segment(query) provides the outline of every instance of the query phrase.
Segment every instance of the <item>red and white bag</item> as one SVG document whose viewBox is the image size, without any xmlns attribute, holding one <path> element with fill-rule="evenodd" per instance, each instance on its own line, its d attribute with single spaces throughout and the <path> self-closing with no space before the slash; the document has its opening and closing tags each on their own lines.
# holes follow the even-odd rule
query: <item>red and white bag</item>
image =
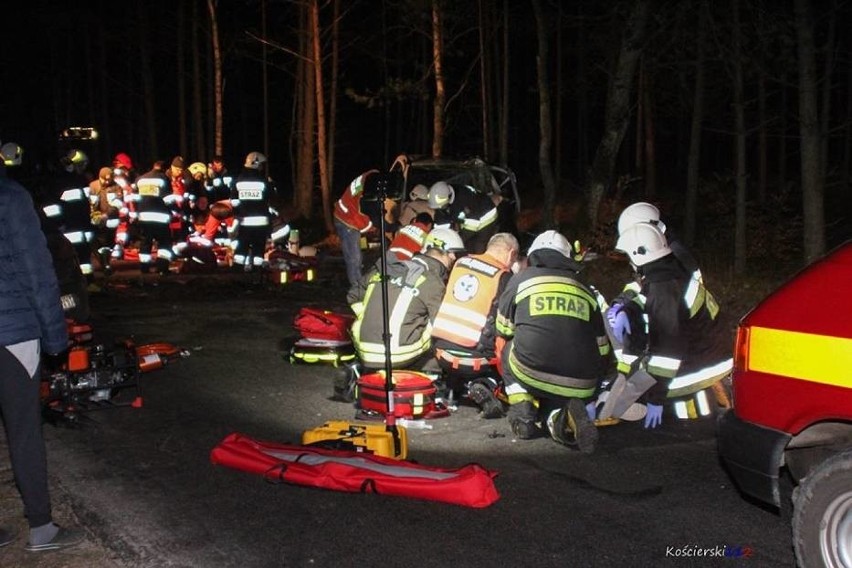
<svg viewBox="0 0 852 568">
<path fill-rule="evenodd" d="M 308 339 L 338 341 L 351 341 L 349 330 L 355 319 L 354 315 L 343 314 L 315 308 L 303 307 L 295 317 L 293 327 L 304 338 Z"/>
</svg>

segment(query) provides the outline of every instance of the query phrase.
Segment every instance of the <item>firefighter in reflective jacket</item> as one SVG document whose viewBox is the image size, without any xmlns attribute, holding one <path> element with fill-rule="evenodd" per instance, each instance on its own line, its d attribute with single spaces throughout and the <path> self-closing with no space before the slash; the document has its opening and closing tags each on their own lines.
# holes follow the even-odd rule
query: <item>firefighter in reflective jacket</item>
<svg viewBox="0 0 852 568">
<path fill-rule="evenodd" d="M 261 170 L 267 159 L 263 154 L 253 151 L 247 155 L 243 170 L 237 179 L 231 197 L 231 202 L 234 207 L 237 229 L 237 241 L 234 247 L 234 263 L 249 270 L 263 265 L 267 240 L 271 231 L 269 203 L 271 190 Z"/>
<path fill-rule="evenodd" d="M 173 243 L 169 225 L 172 218 L 170 207 L 165 200 L 172 192 L 169 179 L 163 171 L 164 165 L 163 161 L 157 161 L 150 171 L 138 177 L 136 183 L 138 198 L 136 202 L 137 216 L 136 223 L 142 237 L 139 255 L 140 264 L 143 272 L 149 272 L 152 264 L 157 265 L 158 272 L 165 274 L 168 270 L 168 266 L 174 255 L 172 248 Z"/>
<path fill-rule="evenodd" d="M 89 194 L 89 183 L 84 174 L 88 165 L 88 157 L 81 151 L 72 149 L 60 160 L 64 170 L 58 181 L 59 197 L 57 202 L 43 208 L 47 221 L 60 228 L 67 240 L 73 245 L 79 261 L 81 271 L 90 283 L 93 276 L 93 267 L 91 262 L 92 246 L 95 236 L 91 218 L 91 208 Z"/>
<path fill-rule="evenodd" d="M 618 370 L 626 379 L 625 386 L 616 391 L 617 381 L 613 384 L 610 398 L 616 395 L 626 400 L 621 408 L 643 394 L 647 404 L 645 428 L 654 428 L 662 423 L 663 403 L 672 399 L 677 418 L 687 419 L 712 413 L 706 390 L 716 384 L 732 371 L 730 348 L 719 318 L 719 305 L 695 273 L 688 273 L 670 248 L 662 231 L 655 224 L 639 222 L 626 229 L 619 237 L 616 248 L 628 254 L 641 288 L 634 304 L 642 306 L 647 324 L 647 347 L 642 353 L 626 350 L 619 359 Z M 629 339 L 635 323 L 615 328 L 616 339 Z"/>
<path fill-rule="evenodd" d="M 574 257 L 575 252 L 565 237 L 551 229 L 536 237 L 528 252 L 528 267 L 513 276 L 499 300 L 496 324 L 498 333 L 507 340 L 499 355 L 509 406 L 508 417 L 513 431 L 518 438 L 525 439 L 537 436 L 539 431 L 536 421 L 546 424 L 551 437 L 558 442 L 586 453 L 593 452 L 597 441 L 597 431 L 586 409 L 585 400 L 592 397 L 611 363 L 610 347 L 599 305 L 593 290 L 580 280 L 581 265 Z"/>
<path fill-rule="evenodd" d="M 361 236 L 373 228 L 372 220 L 361 208 L 361 202 L 365 185 L 368 177 L 379 172 L 375 170 L 369 170 L 356 178 L 351 182 L 338 200 L 334 203 L 334 223 L 336 232 L 340 240 L 340 244 L 346 267 L 347 276 L 350 287 L 357 285 L 361 278 L 362 265 L 363 259 L 360 242 Z"/>
<path fill-rule="evenodd" d="M 444 294 L 448 272 L 455 260 L 463 251 L 463 244 L 457 233 L 448 229 L 435 229 L 430 234 L 425 254 L 416 254 L 409 260 L 401 260 L 390 250 L 386 255 L 388 313 L 390 358 L 392 369 L 437 370 L 431 347 L 432 328 Z M 360 359 L 366 369 L 373 370 L 385 369 L 386 351 L 384 337 L 384 308 L 382 298 L 382 277 L 378 261 L 351 290 L 346 298 L 357 316 L 352 328 L 353 341 Z"/>
<path fill-rule="evenodd" d="M 438 181 L 429 188 L 428 204 L 434 211 L 435 227 L 447 227 L 457 229 L 469 254 L 480 254 L 485 251 L 489 238 L 497 232 L 498 226 L 498 214 L 497 203 L 492 197 L 478 192 L 470 186 L 462 185 L 457 187 L 449 185 L 443 181 Z"/>
<path fill-rule="evenodd" d="M 494 394 L 501 379 L 496 367 L 495 340 L 496 336 L 495 321 L 498 300 L 511 276 L 511 268 L 517 258 L 519 247 L 517 239 L 509 233 L 497 233 L 489 240 L 486 252 L 480 255 L 469 255 L 458 260 L 453 267 L 444 297 L 433 327 L 433 338 L 436 357 L 447 378 L 448 387 L 453 390 L 461 386 L 466 388 L 469 398 L 480 407 L 484 418 L 496 418 L 503 415 L 503 406 Z"/>
</svg>

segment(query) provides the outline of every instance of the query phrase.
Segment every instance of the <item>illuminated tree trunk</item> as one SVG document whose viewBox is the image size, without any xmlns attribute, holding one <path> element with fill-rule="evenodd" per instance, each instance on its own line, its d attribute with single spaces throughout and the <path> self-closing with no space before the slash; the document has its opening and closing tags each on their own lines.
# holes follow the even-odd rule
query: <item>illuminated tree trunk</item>
<svg viewBox="0 0 852 568">
<path fill-rule="evenodd" d="M 435 83 L 436 90 L 434 103 L 432 157 L 441 157 L 443 153 L 443 143 L 445 118 L 444 113 L 446 101 L 445 82 L 443 71 L 443 46 L 442 13 L 441 0 L 432 0 L 432 21 L 433 59 Z"/>
<path fill-rule="evenodd" d="M 311 27 L 313 63 L 315 82 L 315 89 L 317 120 L 317 138 L 318 164 L 320 180 L 323 215 L 326 227 L 329 232 L 334 230 L 328 175 L 327 149 L 325 108 L 322 66 L 322 57 L 320 41 L 321 37 L 319 19 L 319 9 L 318 0 L 311 0 Z"/>
<path fill-rule="evenodd" d="M 223 90 L 222 63 L 215 4 L 214 0 L 207 0 L 208 9 L 210 17 L 212 45 L 214 65 L 214 153 L 219 155 L 223 154 Z"/>
<path fill-rule="evenodd" d="M 608 87 L 603 135 L 596 151 L 587 188 L 587 211 L 592 227 L 597 227 L 600 203 L 608 186 L 611 182 L 618 153 L 624 138 L 630 117 L 630 105 L 638 62 L 641 55 L 646 31 L 649 9 L 649 0 L 636 0 L 631 14 L 625 26 L 617 65 Z"/>
</svg>

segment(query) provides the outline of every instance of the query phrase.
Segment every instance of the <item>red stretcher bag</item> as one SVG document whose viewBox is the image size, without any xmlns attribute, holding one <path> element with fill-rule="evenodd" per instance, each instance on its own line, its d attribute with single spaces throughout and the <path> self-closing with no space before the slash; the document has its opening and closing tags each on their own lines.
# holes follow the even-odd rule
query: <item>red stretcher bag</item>
<svg viewBox="0 0 852 568">
<path fill-rule="evenodd" d="M 355 319 L 354 315 L 343 314 L 315 308 L 303 307 L 295 317 L 293 327 L 300 333 L 303 338 L 321 340 L 344 341 L 350 341 L 349 329 Z"/>
<path fill-rule="evenodd" d="M 394 370 L 392 374 L 394 385 L 393 393 L 394 397 L 394 414 L 398 417 L 410 419 L 442 417 L 446 415 L 445 408 L 439 408 L 436 404 L 436 395 L 437 389 L 429 376 L 419 372 L 400 370 Z M 385 372 L 379 372 L 362 375 L 357 382 L 357 399 L 359 407 L 362 411 L 378 413 L 382 417 L 387 414 L 387 400 Z"/>
<path fill-rule="evenodd" d="M 500 498 L 493 481 L 498 473 L 472 463 L 456 469 L 432 467 L 362 452 L 333 450 L 310 446 L 301 446 L 259 441 L 237 433 L 232 433 L 222 440 L 211 452 L 210 458 L 212 463 L 259 475 L 270 481 L 354 493 L 369 493 L 429 500 L 476 508 L 488 507 Z"/>
</svg>

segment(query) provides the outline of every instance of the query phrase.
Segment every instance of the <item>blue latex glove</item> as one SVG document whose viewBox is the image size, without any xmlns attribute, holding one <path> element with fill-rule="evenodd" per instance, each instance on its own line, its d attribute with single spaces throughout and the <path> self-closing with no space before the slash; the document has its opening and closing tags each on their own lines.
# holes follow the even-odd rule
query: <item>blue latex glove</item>
<svg viewBox="0 0 852 568">
<path fill-rule="evenodd" d="M 631 333 L 631 329 L 628 316 L 625 311 L 620 311 L 616 316 L 613 324 L 612 325 L 613 334 L 619 343 L 624 343 L 625 335 L 629 335 Z"/>
<path fill-rule="evenodd" d="M 618 314 L 621 310 L 623 306 L 623 304 L 619 302 L 614 304 L 609 308 L 608 308 L 605 315 L 610 327 L 614 327 L 616 318 Z"/>
<path fill-rule="evenodd" d="M 597 409 L 597 401 L 593 400 L 592 402 L 587 403 L 586 407 L 585 407 L 590 420 L 593 421 L 596 419 Z"/>
<path fill-rule="evenodd" d="M 660 425 L 662 420 L 663 405 L 646 404 L 647 409 L 647 413 L 645 417 L 644 426 L 647 429 L 653 429 Z"/>
</svg>

